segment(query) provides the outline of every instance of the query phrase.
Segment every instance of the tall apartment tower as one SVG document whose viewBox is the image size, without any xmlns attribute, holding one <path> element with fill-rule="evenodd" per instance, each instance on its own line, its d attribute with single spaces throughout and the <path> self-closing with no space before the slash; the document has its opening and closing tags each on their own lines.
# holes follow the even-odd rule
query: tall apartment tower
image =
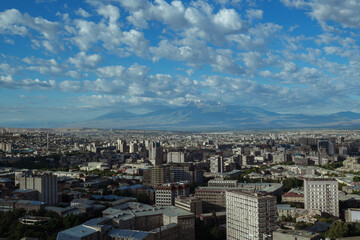
<svg viewBox="0 0 360 240">
<path fill-rule="evenodd" d="M 149 153 L 149 159 L 152 164 L 156 166 L 159 165 L 161 165 L 163 162 L 163 150 L 159 143 L 158 142 L 154 142 L 150 144 Z"/>
<path fill-rule="evenodd" d="M 154 166 L 151 170 L 151 186 L 155 187 L 162 184 L 171 182 L 170 181 L 170 166 L 166 165 L 156 165 L 158 166 Z"/>
<path fill-rule="evenodd" d="M 277 211 L 276 206 L 276 197 L 274 196 L 259 192 L 240 190 L 231 190 L 226 192 L 226 226 L 227 240 L 236 240 L 240 239 L 245 240 L 268 240 L 272 239 L 272 232 L 276 230 Z"/>
<path fill-rule="evenodd" d="M 41 201 L 46 202 L 50 205 L 58 203 L 58 191 L 57 176 L 53 175 L 49 175 L 45 174 L 45 175 L 30 176 L 26 176 L 20 177 L 20 189 L 33 189 L 38 191 L 38 198 L 37 200 Z"/>
<path fill-rule="evenodd" d="M 117 142 L 117 151 L 120 151 L 122 153 L 126 152 L 126 141 L 125 141 L 118 139 Z"/>
<path fill-rule="evenodd" d="M 305 209 L 310 209 L 319 210 L 322 212 L 330 214 L 334 216 L 339 216 L 339 209 L 338 188 L 338 184 L 337 180 L 333 179 L 315 178 L 317 179 L 305 179 L 304 184 L 304 193 Z"/>
<path fill-rule="evenodd" d="M 210 172 L 215 173 L 223 173 L 224 171 L 224 164 L 223 157 L 221 156 L 216 155 L 216 156 L 211 157 L 210 160 Z"/>
</svg>

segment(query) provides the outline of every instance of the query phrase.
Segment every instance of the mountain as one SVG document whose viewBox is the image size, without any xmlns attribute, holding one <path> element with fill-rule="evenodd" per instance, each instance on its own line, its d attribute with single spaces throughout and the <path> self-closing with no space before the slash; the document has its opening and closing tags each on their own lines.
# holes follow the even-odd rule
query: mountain
<svg viewBox="0 0 360 240">
<path fill-rule="evenodd" d="M 125 111 L 113 111 L 106 114 L 90 120 L 66 125 L 66 127 L 106 128 L 131 129 L 156 130 L 181 130 L 196 131 L 219 130 L 254 129 L 314 128 L 353 128 L 360 127 L 360 114 L 352 112 L 342 112 L 326 115 L 285 114 L 280 114 L 264 110 L 260 108 L 239 106 L 233 105 L 229 106 L 215 105 L 203 105 L 189 104 L 185 106 L 168 108 L 143 114 L 136 114 Z"/>
</svg>

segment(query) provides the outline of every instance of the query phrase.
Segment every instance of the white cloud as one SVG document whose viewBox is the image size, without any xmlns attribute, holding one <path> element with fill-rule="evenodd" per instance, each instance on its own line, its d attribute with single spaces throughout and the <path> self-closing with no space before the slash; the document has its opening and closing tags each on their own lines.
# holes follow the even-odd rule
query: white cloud
<svg viewBox="0 0 360 240">
<path fill-rule="evenodd" d="M 76 14 L 82 17 L 87 18 L 91 16 L 88 12 L 81 8 L 79 8 L 76 12 Z"/>
<path fill-rule="evenodd" d="M 101 63 L 103 59 L 102 58 L 100 55 L 96 54 L 87 55 L 85 52 L 79 52 L 75 57 L 71 57 L 69 58 L 69 62 L 73 64 L 79 69 L 87 69 L 85 68 L 93 69 L 97 67 L 97 65 Z"/>
<path fill-rule="evenodd" d="M 360 2 L 355 0 L 311 0 L 307 1 L 301 0 L 281 0 L 286 6 L 309 10 L 308 11 L 310 16 L 317 20 L 321 23 L 330 22 L 335 22 L 340 23 L 343 27 L 350 28 L 360 28 L 360 14 L 359 16 L 360 8 Z"/>
</svg>

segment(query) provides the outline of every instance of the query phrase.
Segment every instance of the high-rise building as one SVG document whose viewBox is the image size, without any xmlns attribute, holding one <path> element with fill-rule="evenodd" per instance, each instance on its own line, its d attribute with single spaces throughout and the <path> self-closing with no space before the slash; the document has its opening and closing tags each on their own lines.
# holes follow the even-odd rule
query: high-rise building
<svg viewBox="0 0 360 240">
<path fill-rule="evenodd" d="M 24 176 L 20 177 L 20 189 L 33 189 L 38 191 L 38 198 L 37 200 L 41 201 L 46 202 L 51 205 L 54 204 L 58 203 L 58 189 L 57 176 L 48 174 L 43 174 L 45 175 L 30 176 L 32 175 L 26 176 Z"/>
<path fill-rule="evenodd" d="M 157 165 L 161 165 L 163 162 L 163 150 L 159 142 L 154 142 L 150 144 L 149 153 L 149 159 L 152 164 L 156 166 Z"/>
<path fill-rule="evenodd" d="M 170 166 L 166 165 L 156 165 L 158 166 L 154 166 L 151 170 L 151 186 L 155 187 L 162 184 L 171 182 L 170 181 Z"/>
<path fill-rule="evenodd" d="M 210 158 L 210 172 L 215 173 L 223 173 L 224 171 L 224 163 L 223 158 L 224 157 L 216 155 L 218 156 L 214 156 Z"/>
<path fill-rule="evenodd" d="M 133 142 L 131 144 L 130 142 L 129 149 L 129 153 L 137 153 L 138 151 L 138 144 Z"/>
<path fill-rule="evenodd" d="M 330 214 L 334 216 L 339 216 L 339 211 L 338 188 L 338 182 L 334 179 L 330 179 L 319 178 L 315 179 L 305 179 L 304 184 L 304 193 L 305 209 L 314 210 L 319 210 L 322 212 Z"/>
<path fill-rule="evenodd" d="M 259 192 L 249 191 L 231 190 L 226 192 L 226 226 L 227 240 L 236 240 L 240 239 L 245 240 L 264 240 L 271 239 L 272 232 L 276 230 L 277 211 L 276 206 L 277 201 L 275 196 L 270 195 Z"/>
<path fill-rule="evenodd" d="M 0 151 L 5 151 L 5 143 L 4 142 L 0 142 Z"/>
<path fill-rule="evenodd" d="M 10 143 L 6 143 L 5 148 L 5 152 L 10 153 L 12 153 L 12 144 Z"/>
<path fill-rule="evenodd" d="M 122 153 L 126 152 L 126 141 L 125 141 L 118 139 L 117 142 L 117 151 L 120 151 Z"/>
</svg>

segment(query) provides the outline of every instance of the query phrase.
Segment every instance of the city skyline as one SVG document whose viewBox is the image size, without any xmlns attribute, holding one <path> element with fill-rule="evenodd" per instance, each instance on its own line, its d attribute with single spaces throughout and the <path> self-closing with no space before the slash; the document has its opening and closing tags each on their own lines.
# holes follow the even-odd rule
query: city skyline
<svg viewBox="0 0 360 240">
<path fill-rule="evenodd" d="M 279 113 L 329 114 L 342 111 L 358 112 L 359 104 L 359 18 L 360 3 L 355 1 L 297 0 L 263 1 L 162 1 L 133 0 L 129 1 L 41 1 L 0 1 L 0 106 L 2 110 L 0 125 L 30 126 L 34 123 L 60 126 L 68 123 L 89 120 L 112 111 L 128 111 L 141 114 L 171 107 L 182 107 L 188 104 L 229 106 L 236 105 L 259 108 Z"/>
</svg>

